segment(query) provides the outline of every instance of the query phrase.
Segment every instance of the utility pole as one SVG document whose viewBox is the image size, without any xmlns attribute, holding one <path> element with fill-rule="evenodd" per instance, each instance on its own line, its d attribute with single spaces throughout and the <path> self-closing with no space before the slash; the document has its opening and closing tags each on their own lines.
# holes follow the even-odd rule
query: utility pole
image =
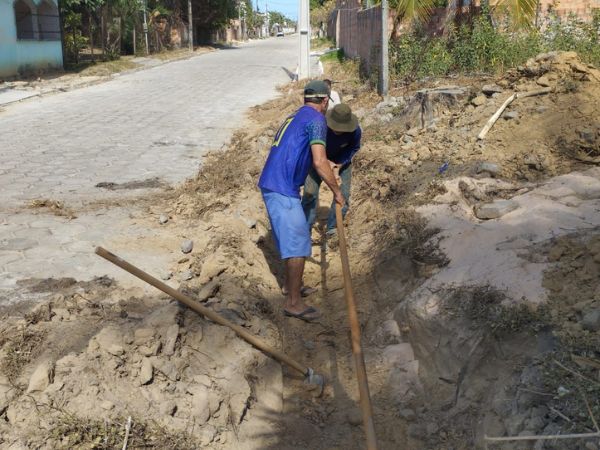
<svg viewBox="0 0 600 450">
<path fill-rule="evenodd" d="M 193 22 L 192 5 L 191 0 L 188 0 L 188 24 L 189 44 L 189 48 L 190 52 L 193 52 L 194 48 L 193 31 Z"/>
<path fill-rule="evenodd" d="M 381 30 L 382 34 L 381 49 L 380 84 L 379 92 L 385 99 L 388 95 L 389 87 L 389 46 L 388 23 L 388 0 L 382 0 L 381 7 L 381 15 L 382 25 Z"/>
<path fill-rule="evenodd" d="M 147 13 L 147 9 L 146 0 L 144 0 L 143 5 L 143 21 L 144 19 L 143 26 L 143 30 L 145 38 L 146 55 L 149 55 L 149 47 L 148 34 Z"/>
<path fill-rule="evenodd" d="M 268 3 L 269 2 L 265 1 L 265 7 L 266 21 L 266 25 L 267 37 L 270 37 L 270 29 L 269 16 L 268 7 Z"/>
<path fill-rule="evenodd" d="M 310 77 L 310 60 L 309 56 L 310 52 L 310 9 L 308 0 L 299 0 L 298 28 L 299 32 L 299 52 L 298 75 L 298 80 L 304 79 Z"/>
</svg>

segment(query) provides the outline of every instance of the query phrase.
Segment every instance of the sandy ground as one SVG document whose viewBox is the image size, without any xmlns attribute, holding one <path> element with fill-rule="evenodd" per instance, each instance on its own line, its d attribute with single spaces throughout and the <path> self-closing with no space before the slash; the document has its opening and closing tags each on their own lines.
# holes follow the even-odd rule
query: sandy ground
<svg viewBox="0 0 600 450">
<path fill-rule="evenodd" d="M 353 282 L 363 334 L 363 346 L 380 449 L 484 449 L 486 437 L 594 433 L 593 417 L 600 415 L 599 355 L 600 305 L 600 208 L 599 135 L 600 76 L 569 53 L 543 55 L 497 79 L 453 79 L 396 92 L 383 103 L 352 75 L 352 65 L 328 68 L 333 78 L 345 79 L 338 90 L 361 118 L 366 140 L 354 163 L 351 208 L 346 220 Z M 168 213 L 167 227 L 194 240 L 193 250 L 158 276 L 178 280 L 180 290 L 326 376 L 328 383 L 321 395 L 303 384 L 302 377 L 243 342 L 230 331 L 160 296 L 141 295 L 139 290 L 123 288 L 106 278 L 84 283 L 73 280 L 31 280 L 23 285 L 32 299 L 4 311 L 0 335 L 2 363 L 0 444 L 5 448 L 115 448 L 123 445 L 130 416 L 130 448 L 299 449 L 364 449 L 354 366 L 350 347 L 339 252 L 335 242 L 326 241 L 322 229 L 332 196 L 323 188 L 318 226 L 313 232 L 313 255 L 307 262 L 305 283 L 319 290 L 307 300 L 325 313 L 318 323 L 308 324 L 282 316 L 281 273 L 256 181 L 281 118 L 299 106 L 299 91 L 292 85 L 284 89 L 282 98 L 253 110 L 253 121 L 233 137 L 229 148 L 208 155 L 198 176 L 150 207 L 149 214 Z M 487 443 L 489 449 L 597 449 L 597 438 Z M 483 141 L 476 138 L 483 125 L 510 94 L 552 86 L 552 93 L 516 100 Z"/>
</svg>

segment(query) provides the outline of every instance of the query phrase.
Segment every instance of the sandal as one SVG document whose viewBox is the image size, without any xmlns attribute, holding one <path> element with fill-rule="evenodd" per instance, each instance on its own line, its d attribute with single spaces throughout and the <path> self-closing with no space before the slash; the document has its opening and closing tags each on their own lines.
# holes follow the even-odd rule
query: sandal
<svg viewBox="0 0 600 450">
<path fill-rule="evenodd" d="M 311 322 L 316 320 L 320 318 L 320 314 L 318 310 L 314 307 L 310 306 L 300 313 L 295 313 L 288 311 L 285 308 L 283 312 L 285 316 L 290 317 L 296 318 L 307 322 Z"/>
</svg>

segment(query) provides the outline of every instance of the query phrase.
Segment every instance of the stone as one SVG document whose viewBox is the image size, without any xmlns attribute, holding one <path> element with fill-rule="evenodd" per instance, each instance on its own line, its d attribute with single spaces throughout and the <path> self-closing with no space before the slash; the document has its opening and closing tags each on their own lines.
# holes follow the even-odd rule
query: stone
<svg viewBox="0 0 600 450">
<path fill-rule="evenodd" d="M 410 424 L 407 428 L 407 434 L 411 437 L 417 439 L 424 439 L 426 436 L 427 432 L 424 426 L 420 424 Z"/>
<path fill-rule="evenodd" d="M 594 332 L 600 331 L 600 309 L 594 309 L 584 315 L 581 321 L 581 325 L 584 329 L 589 331 Z"/>
<path fill-rule="evenodd" d="M 165 214 L 161 214 L 159 217 L 159 223 L 162 224 L 166 224 L 169 220 L 169 219 L 168 215 Z"/>
<path fill-rule="evenodd" d="M 406 363 L 415 360 L 414 353 L 412 346 L 408 343 L 401 343 L 387 346 L 383 351 L 382 356 L 386 363 L 393 365 L 397 365 Z"/>
<path fill-rule="evenodd" d="M 593 130 L 589 129 L 583 129 L 578 131 L 578 134 L 580 138 L 589 144 L 594 144 L 596 136 L 596 134 Z"/>
<path fill-rule="evenodd" d="M 501 217 L 517 209 L 520 206 L 515 201 L 509 200 L 497 200 L 493 202 L 481 205 L 475 208 L 474 212 L 476 217 L 482 220 L 496 219 Z"/>
<path fill-rule="evenodd" d="M 204 285 L 199 292 L 196 297 L 198 301 L 203 302 L 212 297 L 219 291 L 220 285 L 217 280 L 212 280 Z"/>
<path fill-rule="evenodd" d="M 107 400 L 105 400 L 100 403 L 100 407 L 105 410 L 108 411 L 114 408 L 115 404 Z"/>
<path fill-rule="evenodd" d="M 519 116 L 518 112 L 514 111 L 508 111 L 510 112 L 506 112 L 503 114 L 503 118 L 506 120 L 515 120 L 519 118 Z"/>
<path fill-rule="evenodd" d="M 406 135 L 413 138 L 419 135 L 419 129 L 417 128 L 412 128 L 405 132 L 405 136 Z"/>
<path fill-rule="evenodd" d="M 171 361 L 160 359 L 162 358 L 152 357 L 151 362 L 153 367 L 160 372 L 167 378 L 172 381 L 179 381 L 180 375 L 175 364 Z"/>
<path fill-rule="evenodd" d="M 404 408 L 406 409 L 401 409 L 399 412 L 400 417 L 404 418 L 405 420 L 410 421 L 414 420 L 416 418 L 416 414 L 415 411 L 409 408 Z"/>
<path fill-rule="evenodd" d="M 217 433 L 217 428 L 209 424 L 204 427 L 203 428 L 200 434 L 200 443 L 203 447 L 207 447 L 209 444 L 213 442 L 215 438 Z"/>
<path fill-rule="evenodd" d="M 173 272 L 169 271 L 167 272 L 163 272 L 160 276 L 160 277 L 163 281 L 167 281 L 171 279 L 173 275 Z"/>
<path fill-rule="evenodd" d="M 549 75 L 547 74 L 545 74 L 538 78 L 536 82 L 539 85 L 543 87 L 549 87 L 553 86 L 552 80 L 551 80 Z"/>
<path fill-rule="evenodd" d="M 193 385 L 187 388 L 188 393 L 192 394 L 192 406 L 191 408 L 192 414 L 196 421 L 201 425 L 207 422 L 211 416 L 209 391 L 205 385 Z"/>
<path fill-rule="evenodd" d="M 361 412 L 358 408 L 351 408 L 346 414 L 346 418 L 349 424 L 353 426 L 358 426 L 362 424 L 363 420 Z"/>
<path fill-rule="evenodd" d="M 477 165 L 476 172 L 478 174 L 486 172 L 493 176 L 495 176 L 499 175 L 501 171 L 501 167 L 497 164 L 489 162 L 482 162 Z"/>
<path fill-rule="evenodd" d="M 493 94 L 502 93 L 504 89 L 496 84 L 490 84 L 488 85 L 484 85 L 482 88 L 482 92 L 486 95 L 491 97 Z"/>
<path fill-rule="evenodd" d="M 419 155 L 418 154 L 415 150 L 411 150 L 408 155 L 408 160 L 412 162 L 414 162 L 418 160 L 419 159 Z"/>
<path fill-rule="evenodd" d="M 121 356 L 125 351 L 123 345 L 123 339 L 120 330 L 114 327 L 109 326 L 101 330 L 89 343 L 92 350 L 94 346 L 94 343 L 102 350 L 114 356 Z"/>
<path fill-rule="evenodd" d="M 53 381 L 54 377 L 54 373 L 55 365 L 50 361 L 45 361 L 37 366 L 30 378 L 29 383 L 27 390 L 28 393 L 41 392 L 45 390 Z"/>
<path fill-rule="evenodd" d="M 487 99 L 488 98 L 484 95 L 478 95 L 471 100 L 471 104 L 476 107 L 479 107 L 486 103 Z"/>
<path fill-rule="evenodd" d="M 161 404 L 160 405 L 160 412 L 162 415 L 169 416 L 173 416 L 177 410 L 177 406 L 175 402 L 170 400 L 159 403 Z"/>
<path fill-rule="evenodd" d="M 536 112 L 541 114 L 542 113 L 546 112 L 549 108 L 547 106 L 543 105 L 539 106 L 535 109 Z"/>
<path fill-rule="evenodd" d="M 165 342 L 163 348 L 163 353 L 168 356 L 172 356 L 175 352 L 175 348 L 176 344 L 179 334 L 179 324 L 172 324 L 167 330 L 165 337 Z"/>
<path fill-rule="evenodd" d="M 183 272 L 182 272 L 180 276 L 181 281 L 188 281 L 194 278 L 194 272 L 191 270 L 187 270 Z"/>
<path fill-rule="evenodd" d="M 421 160 L 426 160 L 430 159 L 432 154 L 428 147 L 422 146 L 416 150 L 418 155 L 418 159 Z"/>
<path fill-rule="evenodd" d="M 155 330 L 151 328 L 139 328 L 134 331 L 134 344 L 139 346 L 143 345 L 152 344 L 155 334 Z"/>
<path fill-rule="evenodd" d="M 426 425 L 426 430 L 429 435 L 433 435 L 438 433 L 439 429 L 439 426 L 435 423 L 431 422 Z"/>
<path fill-rule="evenodd" d="M 140 385 L 145 385 L 151 383 L 153 379 L 153 368 L 151 360 L 148 358 L 143 358 L 139 375 L 139 379 Z"/>
<path fill-rule="evenodd" d="M 187 254 L 191 252 L 193 248 L 193 241 L 191 240 L 184 240 L 181 245 L 181 251 L 185 254 Z"/>
</svg>

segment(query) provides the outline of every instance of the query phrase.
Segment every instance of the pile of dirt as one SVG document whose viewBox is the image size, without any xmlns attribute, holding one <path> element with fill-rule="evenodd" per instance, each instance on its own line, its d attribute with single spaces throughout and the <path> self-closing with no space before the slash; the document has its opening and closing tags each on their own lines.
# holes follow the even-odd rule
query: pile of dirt
<svg viewBox="0 0 600 450">
<path fill-rule="evenodd" d="M 235 337 L 232 331 L 216 325 L 164 298 L 134 298 L 112 284 L 89 282 L 72 284 L 38 304 L 22 317 L 6 316 L 2 322 L 1 356 L 0 409 L 5 420 L 0 423 L 0 442 L 4 448 L 119 448 L 123 445 L 127 420 L 131 420 L 129 448 L 195 449 L 199 447 L 234 448 L 268 418 L 252 416 L 257 411 L 264 413 L 274 407 L 271 389 L 278 384 L 277 371 L 273 371 L 273 361 Z M 249 317 L 240 305 L 228 303 L 227 310 L 240 315 L 238 321 L 270 343 L 278 342 L 278 331 L 266 321 L 246 321 L 240 317 Z M 217 288 L 197 298 L 217 309 L 222 301 Z"/>
</svg>

